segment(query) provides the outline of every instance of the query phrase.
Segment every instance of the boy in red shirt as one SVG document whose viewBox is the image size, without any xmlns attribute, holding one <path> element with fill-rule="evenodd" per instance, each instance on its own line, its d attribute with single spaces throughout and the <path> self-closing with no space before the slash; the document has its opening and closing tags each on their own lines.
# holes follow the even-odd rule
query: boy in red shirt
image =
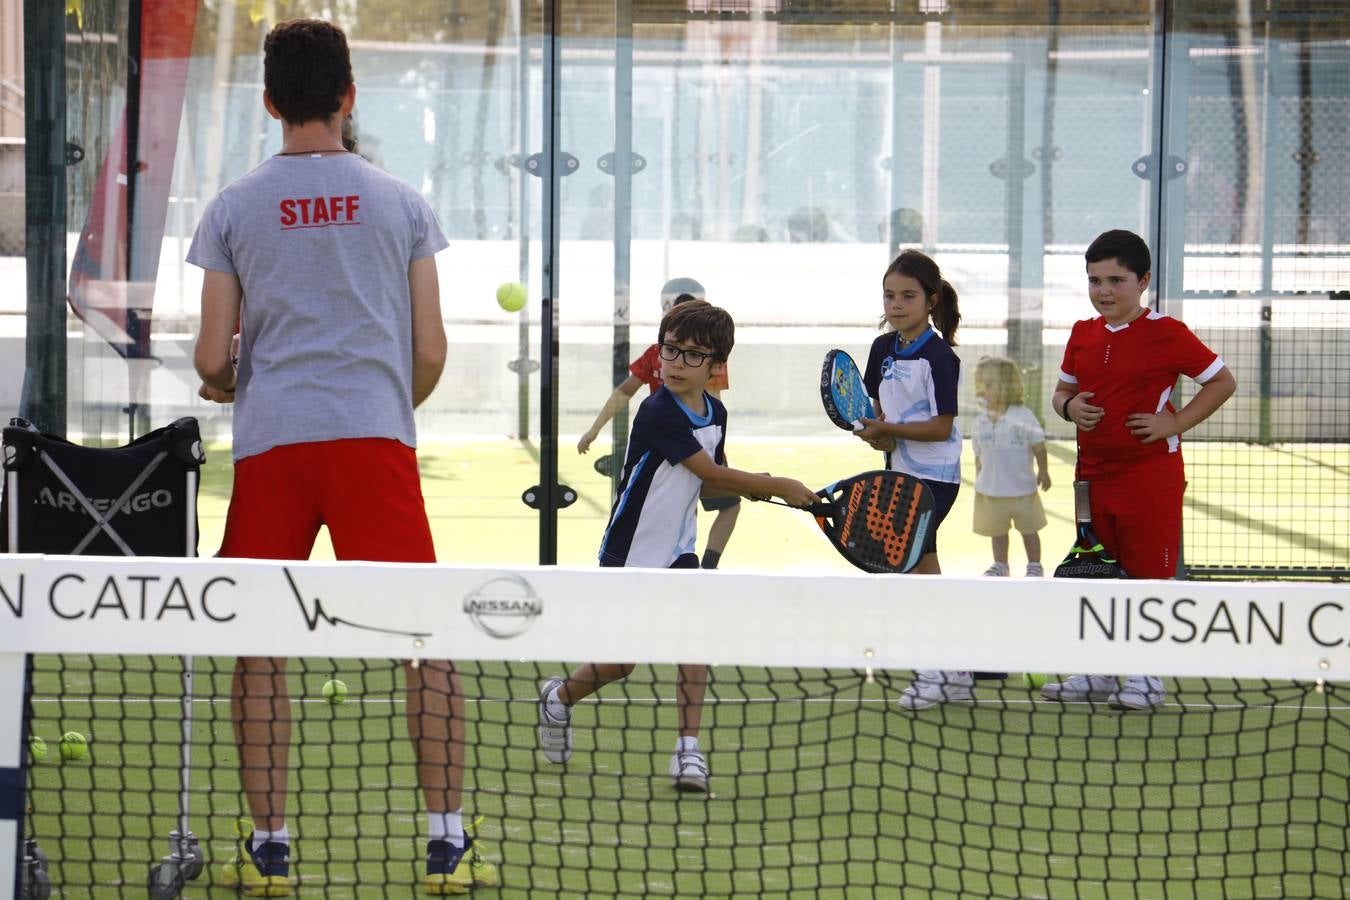
<svg viewBox="0 0 1350 900">
<path fill-rule="evenodd" d="M 1130 231 L 1114 230 L 1099 235 L 1086 251 L 1089 297 L 1100 317 L 1076 322 L 1071 332 L 1052 403 L 1053 412 L 1077 426 L 1078 478 L 1090 481 L 1091 513 L 1096 533 L 1131 578 L 1173 579 L 1179 558 L 1185 479 L 1179 437 L 1214 413 L 1236 390 L 1236 380 L 1220 358 L 1179 321 L 1140 305 L 1151 279 L 1151 255 L 1144 240 Z M 1042 693 L 1048 700 L 1106 702 L 1116 708 L 1150 710 L 1162 704 L 1166 694 L 1159 677 L 1129 675 L 1122 686 L 1114 676 L 1076 675 L 1061 683 L 1045 684 Z M 1202 387 L 1179 411 L 1169 401 L 1179 374 L 1190 377 Z"/>
</svg>

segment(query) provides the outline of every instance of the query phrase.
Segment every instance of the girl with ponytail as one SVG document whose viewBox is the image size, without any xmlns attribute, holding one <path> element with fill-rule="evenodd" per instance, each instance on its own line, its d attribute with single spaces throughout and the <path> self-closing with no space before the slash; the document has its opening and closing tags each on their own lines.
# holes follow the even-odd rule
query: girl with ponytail
<svg viewBox="0 0 1350 900">
<path fill-rule="evenodd" d="M 934 497 L 936 523 L 939 527 L 956 500 L 960 485 L 961 434 L 955 422 L 961 362 L 952 349 L 961 318 L 956 291 L 942 277 L 937 263 L 920 251 L 906 250 L 891 263 L 883 277 L 883 333 L 873 342 L 863 379 L 880 417 L 866 420 L 858 436 L 885 454 L 887 468 L 907 473 L 922 479 Z M 973 678 L 971 671 L 921 671 L 898 701 L 906 709 L 923 709 L 952 700 L 972 699 Z M 937 552 L 937 529 L 931 529 L 922 559 L 912 571 L 923 574 L 941 573 Z"/>
</svg>

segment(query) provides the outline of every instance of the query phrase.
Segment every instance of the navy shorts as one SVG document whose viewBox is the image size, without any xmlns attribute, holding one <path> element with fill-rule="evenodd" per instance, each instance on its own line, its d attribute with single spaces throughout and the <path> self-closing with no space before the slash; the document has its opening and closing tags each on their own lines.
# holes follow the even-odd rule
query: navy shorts
<svg viewBox="0 0 1350 900">
<path fill-rule="evenodd" d="M 952 508 L 955 502 L 960 489 L 960 484 L 955 482 L 934 481 L 925 479 L 921 479 L 925 485 L 932 493 L 935 507 L 935 519 L 933 528 L 929 532 L 923 550 L 924 554 L 937 552 L 937 533 L 940 526 Z"/>
<path fill-rule="evenodd" d="M 742 499 L 740 496 L 726 496 L 728 497 L 701 498 L 701 502 L 702 508 L 706 511 L 718 511 L 735 507 L 741 503 Z"/>
<path fill-rule="evenodd" d="M 700 559 L 695 553 L 684 553 L 677 557 L 667 568 L 674 569 L 700 569 Z M 599 566 L 604 567 L 624 567 L 625 563 L 614 558 L 602 555 L 599 559 Z"/>
</svg>

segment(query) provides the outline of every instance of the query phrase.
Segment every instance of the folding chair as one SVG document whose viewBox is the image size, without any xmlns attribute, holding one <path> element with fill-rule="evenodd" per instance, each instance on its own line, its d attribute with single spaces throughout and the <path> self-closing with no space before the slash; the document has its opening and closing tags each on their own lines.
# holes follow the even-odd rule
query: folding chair
<svg viewBox="0 0 1350 900">
<path fill-rule="evenodd" d="M 87 448 L 42 432 L 19 418 L 3 429 L 5 488 L 0 508 L 0 543 L 11 553 L 195 557 L 198 541 L 196 504 L 200 466 L 205 462 L 197 420 L 184 417 L 118 448 Z M 151 898 L 170 900 L 203 870 L 204 856 L 189 824 L 193 659 L 182 657 L 182 734 L 177 827 L 168 834 L 169 854 L 152 867 L 147 884 Z M 25 840 L 24 866 L 33 897 L 40 897 L 46 877 L 46 858 L 33 839 Z"/>
</svg>

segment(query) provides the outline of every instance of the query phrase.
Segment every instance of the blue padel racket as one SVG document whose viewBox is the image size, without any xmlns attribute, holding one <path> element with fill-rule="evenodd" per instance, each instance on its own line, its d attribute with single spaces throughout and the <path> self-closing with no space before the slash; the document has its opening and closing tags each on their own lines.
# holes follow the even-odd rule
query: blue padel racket
<svg viewBox="0 0 1350 900">
<path fill-rule="evenodd" d="M 857 431 L 862 429 L 861 418 L 875 418 L 875 414 L 860 372 L 854 361 L 848 353 L 839 349 L 831 349 L 826 354 L 822 368 L 820 385 L 823 404 L 826 414 L 833 423 L 844 430 Z"/>
<path fill-rule="evenodd" d="M 1074 484 L 1075 514 L 1077 533 L 1074 545 L 1060 564 L 1055 569 L 1054 576 L 1058 578 L 1128 578 L 1125 570 L 1106 550 L 1094 532 L 1091 519 L 1089 482 L 1077 479 Z"/>
<path fill-rule="evenodd" d="M 843 479 L 818 491 L 823 501 L 802 509 L 814 515 L 818 525 L 843 557 L 860 569 L 874 573 L 902 573 L 912 570 L 922 557 L 924 544 L 934 525 L 935 511 L 932 495 L 920 479 L 897 471 L 879 469 Z M 783 505 L 789 505 L 777 500 L 771 501 Z"/>
</svg>

